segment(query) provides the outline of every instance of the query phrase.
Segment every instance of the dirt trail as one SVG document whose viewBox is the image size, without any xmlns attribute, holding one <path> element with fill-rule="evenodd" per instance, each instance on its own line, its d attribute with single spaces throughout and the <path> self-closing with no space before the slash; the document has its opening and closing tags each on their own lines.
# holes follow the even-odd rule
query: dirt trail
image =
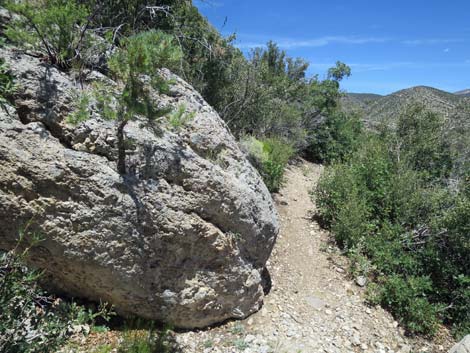
<svg viewBox="0 0 470 353">
<path fill-rule="evenodd" d="M 276 197 L 276 202 L 281 219 L 281 231 L 268 266 L 272 279 L 272 289 L 265 299 L 265 305 L 260 311 L 244 321 L 235 321 L 210 330 L 178 334 L 177 339 L 184 348 L 184 352 L 202 352 L 206 353 L 227 352 L 263 353 L 273 352 L 292 353 L 328 352 L 335 353 L 360 352 L 398 353 L 415 352 L 444 352 L 448 347 L 433 345 L 424 341 L 418 342 L 409 340 L 404 336 L 403 331 L 389 313 L 378 307 L 368 307 L 364 300 L 364 289 L 356 285 L 347 275 L 347 260 L 339 254 L 336 248 L 328 244 L 329 236 L 312 218 L 315 208 L 309 193 L 317 182 L 322 171 L 321 166 L 303 162 L 288 168 L 286 175 L 286 185 Z"/>
</svg>

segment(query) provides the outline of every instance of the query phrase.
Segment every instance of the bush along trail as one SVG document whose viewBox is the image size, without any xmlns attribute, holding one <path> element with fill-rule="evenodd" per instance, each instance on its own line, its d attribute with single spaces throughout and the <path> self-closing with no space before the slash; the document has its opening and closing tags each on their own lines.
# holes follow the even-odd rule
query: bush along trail
<svg viewBox="0 0 470 353">
<path fill-rule="evenodd" d="M 229 322 L 224 325 L 203 331 L 177 334 L 177 339 L 183 352 L 241 352 L 250 353 L 277 352 L 281 353 L 302 352 L 306 353 L 315 352 L 397 352 L 447 352 L 453 342 L 446 330 L 441 331 L 434 341 L 407 338 L 405 331 L 391 315 L 379 306 L 367 305 L 364 278 L 354 276 L 348 271 L 350 262 L 331 241 L 331 236 L 312 219 L 316 212 L 316 207 L 311 198 L 310 192 L 317 182 L 323 170 L 322 166 L 303 161 L 289 167 L 286 173 L 286 184 L 276 196 L 276 204 L 281 217 L 281 231 L 268 266 L 271 276 L 272 286 L 261 311 L 245 320 Z"/>
</svg>

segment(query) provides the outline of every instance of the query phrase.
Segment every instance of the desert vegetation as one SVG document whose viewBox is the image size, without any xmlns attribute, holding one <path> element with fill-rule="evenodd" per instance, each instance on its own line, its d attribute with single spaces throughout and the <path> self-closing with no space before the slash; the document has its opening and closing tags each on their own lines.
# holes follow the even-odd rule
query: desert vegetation
<svg viewBox="0 0 470 353">
<path fill-rule="evenodd" d="M 121 176 L 129 172 L 126 162 L 126 149 L 130 142 L 125 140 L 124 127 L 138 117 L 144 117 L 149 124 L 166 123 L 176 130 L 193 116 L 182 106 L 174 109 L 158 104 L 158 94 L 168 92 L 172 82 L 163 78 L 161 68 L 170 69 L 193 85 L 216 110 L 235 136 L 271 192 L 278 192 L 282 186 L 284 172 L 290 160 L 299 156 L 326 165 L 326 171 L 314 193 L 322 220 L 351 259 L 354 271 L 371 280 L 368 290 L 370 302 L 387 308 L 413 334 L 434 335 L 442 322 L 452 328 L 457 336 L 470 331 L 470 243 L 469 129 L 467 123 L 448 123 L 468 119 L 468 110 L 460 109 L 464 101 L 452 98 L 452 102 L 459 102 L 459 115 L 441 115 L 426 106 L 392 101 L 398 117 L 391 123 L 378 117 L 373 131 L 366 128 L 360 111 L 341 110 L 340 81 L 351 74 L 351 69 L 341 61 L 327 71 L 324 79 L 317 76 L 308 77 L 308 63 L 303 59 L 289 57 L 274 41 L 245 55 L 234 45 L 235 35 L 224 37 L 217 32 L 188 0 L 131 1 L 55 0 L 18 1 L 3 0 L 0 4 L 15 16 L 2 30 L 0 46 L 10 46 L 30 52 L 64 72 L 75 74 L 81 86 L 67 123 L 77 126 L 89 119 L 89 107 L 94 104 L 104 119 L 117 121 L 118 170 Z M 0 255 L 0 350 L 11 352 L 52 352 L 64 343 L 76 327 L 95 324 L 95 320 L 108 321 L 111 315 L 103 306 L 91 311 L 72 302 L 63 302 L 45 293 L 38 284 L 42 274 L 24 265 L 29 250 L 37 240 L 20 236 L 17 249 Z M 164 332 L 151 330 L 139 333 L 129 332 L 118 352 L 165 352 Z M 16 89 L 15 80 L 5 62 L 0 57 L 0 105 L 10 104 Z M 116 86 L 111 88 L 95 83 L 92 88 L 83 84 L 93 69 L 115 80 Z M 368 97 L 374 106 L 380 103 L 378 97 Z"/>
<path fill-rule="evenodd" d="M 468 271 L 469 253 L 469 218 L 468 167 L 463 169 L 453 164 L 467 152 L 463 150 L 453 152 L 452 143 L 448 138 L 446 123 L 442 117 L 426 110 L 424 106 L 411 106 L 402 113 L 394 128 L 383 126 L 379 132 L 366 131 L 357 136 L 357 148 L 343 160 L 333 160 L 327 169 L 314 194 L 323 219 L 334 234 L 339 243 L 351 257 L 356 270 L 373 279 L 374 283 L 369 286 L 369 301 L 386 306 L 412 333 L 435 334 L 438 322 L 445 322 L 453 326 L 456 333 L 464 334 L 469 328 L 468 308 L 470 304 L 468 287 L 469 275 Z"/>
</svg>

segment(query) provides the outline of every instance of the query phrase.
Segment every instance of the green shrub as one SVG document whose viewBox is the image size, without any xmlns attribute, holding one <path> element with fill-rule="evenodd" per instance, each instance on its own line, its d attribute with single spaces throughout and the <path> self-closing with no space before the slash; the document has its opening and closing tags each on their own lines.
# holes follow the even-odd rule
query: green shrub
<svg viewBox="0 0 470 353">
<path fill-rule="evenodd" d="M 10 102 L 11 98 L 14 93 L 16 88 L 14 83 L 14 79 L 10 72 L 8 65 L 5 62 L 4 58 L 0 58 L 0 105 L 4 106 L 3 105 Z"/>
<path fill-rule="evenodd" d="M 124 85 L 123 89 L 114 96 L 117 103 L 115 118 L 118 122 L 117 136 L 118 140 L 118 171 L 122 174 L 126 174 L 124 128 L 130 120 L 134 120 L 139 115 L 147 118 L 150 123 L 170 112 L 171 108 L 159 108 L 153 101 L 148 88 L 149 86 L 158 93 L 168 91 L 168 82 L 161 76 L 159 69 L 164 67 L 171 68 L 180 60 L 181 54 L 179 47 L 175 46 L 173 37 L 160 31 L 151 30 L 145 32 L 141 32 L 122 41 L 122 47 L 109 59 L 108 64 L 112 75 Z M 148 82 L 142 81 L 142 74 L 148 78 Z M 113 107 L 104 105 L 104 109 L 110 111 Z"/>
<path fill-rule="evenodd" d="M 153 322 L 145 322 L 139 319 L 130 320 L 130 325 L 125 328 L 121 341 L 117 349 L 117 353 L 169 353 L 174 351 L 175 344 L 170 337 L 170 329 L 168 326 L 160 330 L 155 330 Z"/>
<path fill-rule="evenodd" d="M 84 6 L 79 4 L 74 0 L 38 0 L 34 1 L 6 1 L 6 7 L 11 11 L 21 15 L 20 18 L 13 21 L 8 26 L 5 33 L 10 40 L 22 46 L 28 45 L 32 48 L 40 51 L 46 55 L 51 63 L 65 69 L 70 68 L 75 60 L 79 60 L 82 50 L 86 44 L 85 41 L 89 39 L 86 33 L 88 25 L 89 10 Z"/>
<path fill-rule="evenodd" d="M 75 98 L 74 104 L 74 108 L 73 112 L 69 114 L 67 118 L 67 122 L 73 125 L 76 125 L 89 119 L 90 115 L 89 111 L 90 99 L 90 94 L 85 92 L 82 94 L 77 94 Z"/>
<path fill-rule="evenodd" d="M 186 110 L 186 106 L 187 105 L 183 104 L 179 106 L 177 110 L 168 116 L 168 121 L 171 127 L 176 130 L 179 129 L 187 123 L 192 119 L 193 119 L 196 113 L 194 112 L 188 113 Z"/>
<path fill-rule="evenodd" d="M 263 163 L 263 171 L 265 183 L 272 192 L 277 192 L 283 184 L 283 180 L 285 169 L 289 160 L 294 155 L 294 150 L 292 146 L 281 139 L 275 138 L 269 138 L 262 141 L 264 146 L 264 152 L 268 158 Z"/>
<path fill-rule="evenodd" d="M 0 352 L 51 352 L 66 340 L 70 323 L 58 310 L 44 311 L 42 307 L 54 307 L 54 301 L 47 297 L 37 285 L 37 281 L 41 274 L 39 272 L 28 270 L 23 261 L 27 254 L 28 249 L 17 254 L 13 252 L 8 252 L 1 255 L 0 262 Z"/>
<path fill-rule="evenodd" d="M 371 300 L 387 308 L 413 333 L 433 334 L 441 320 L 453 326 L 456 333 L 463 333 L 470 325 L 469 311 L 470 305 L 470 276 L 468 264 L 470 260 L 470 199 L 468 189 L 468 180 L 456 189 L 448 189 L 446 178 L 453 162 L 442 139 L 441 120 L 418 109 L 409 111 L 402 117 L 397 130 L 388 129 L 378 134 L 363 134 L 359 146 L 344 162 L 331 165 L 320 179 L 314 196 L 322 219 L 334 234 L 339 244 L 345 248 L 355 260 L 365 256 L 369 259 L 372 270 L 369 274 L 372 278 L 379 278 L 380 288 L 375 290 Z"/>
<path fill-rule="evenodd" d="M 329 226 L 334 233 L 339 244 L 348 249 L 356 245 L 368 232 L 368 225 L 366 221 L 369 217 L 369 212 L 364 194 L 358 184 L 353 170 L 344 165 L 338 164 L 328 169 L 320 180 L 317 186 L 315 197 L 318 208 L 321 210 L 323 220 L 327 226 Z"/>
<path fill-rule="evenodd" d="M 403 158 L 410 164 L 411 168 L 422 173 L 429 180 L 448 176 L 452 168 L 452 158 L 450 145 L 445 136 L 444 131 L 444 119 L 437 114 L 426 110 L 424 106 L 415 105 L 411 105 L 402 113 L 399 119 L 397 129 L 397 139 L 400 143 L 400 152 Z"/>
<path fill-rule="evenodd" d="M 109 58 L 108 63 L 111 74 L 119 84 L 117 90 L 97 83 L 92 93 L 101 116 L 107 120 L 117 120 L 117 134 L 118 159 L 117 170 L 123 175 L 127 173 L 126 162 L 126 142 L 124 130 L 128 122 L 142 116 L 151 124 L 172 110 L 168 107 L 161 108 L 156 104 L 152 95 L 152 88 L 157 93 L 167 92 L 169 88 L 169 83 L 161 74 L 160 69 L 165 67 L 170 68 L 177 64 L 181 57 L 181 50 L 175 45 L 173 37 L 160 31 L 151 30 L 142 32 L 121 41 L 121 47 Z M 89 100 L 84 94 L 77 104 L 76 111 L 69 116 L 68 122 L 74 124 L 81 122 L 89 117 L 87 111 Z"/>
<path fill-rule="evenodd" d="M 307 148 L 307 157 L 312 160 L 317 162 L 328 163 L 335 161 L 344 161 L 350 153 L 354 152 L 358 145 L 360 140 L 360 136 L 362 132 L 362 124 L 359 118 L 353 115 L 349 116 L 340 112 L 332 112 L 324 118 L 324 120 L 314 129 L 309 132 L 309 144 Z"/>
<path fill-rule="evenodd" d="M 384 278 L 380 285 L 372 289 L 376 292 L 370 295 L 371 301 L 376 304 L 380 304 L 391 311 L 411 333 L 427 334 L 431 335 L 435 333 L 439 322 L 438 317 L 439 307 L 430 303 L 426 297 L 433 291 L 432 282 L 428 277 L 412 277 L 404 278 L 398 275 L 394 275 Z"/>
<path fill-rule="evenodd" d="M 420 255 L 423 266 L 428 269 L 435 285 L 440 291 L 434 295 L 435 301 L 439 300 L 447 305 L 443 315 L 446 322 L 452 325 L 455 332 L 459 334 L 468 334 L 470 327 L 470 272 L 468 264 L 470 263 L 470 243 L 469 239 L 470 229 L 470 195 L 462 189 L 457 195 L 453 195 L 452 202 L 446 201 L 446 209 L 439 216 L 432 219 L 431 228 L 433 236 L 427 243 Z"/>
<path fill-rule="evenodd" d="M 364 247 L 363 242 L 359 242 L 356 246 L 348 250 L 348 254 L 351 264 L 350 271 L 351 275 L 355 277 L 360 276 L 368 277 L 372 274 L 376 272 L 376 267 L 367 256 L 364 255 Z"/>
<path fill-rule="evenodd" d="M 281 139 L 273 138 L 258 140 L 254 137 L 245 137 L 241 142 L 242 145 L 247 152 L 250 159 L 261 175 L 269 191 L 274 192 L 278 192 L 283 183 L 283 180 L 285 169 L 289 160 L 294 155 L 294 150 L 292 146 Z"/>
</svg>

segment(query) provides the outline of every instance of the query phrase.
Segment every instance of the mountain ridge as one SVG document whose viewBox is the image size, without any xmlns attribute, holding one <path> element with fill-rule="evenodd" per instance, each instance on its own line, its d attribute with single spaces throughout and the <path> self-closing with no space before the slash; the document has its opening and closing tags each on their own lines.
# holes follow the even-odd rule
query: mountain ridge
<svg viewBox="0 0 470 353">
<path fill-rule="evenodd" d="M 424 105 L 429 110 L 442 115 L 445 118 L 462 115 L 464 113 L 468 114 L 470 107 L 470 99 L 465 90 L 457 93 L 451 93 L 433 87 L 425 86 L 416 86 L 400 90 L 384 96 L 374 94 L 362 93 L 345 93 L 341 100 L 341 106 L 342 110 L 348 113 L 356 113 L 362 116 L 366 126 L 372 127 L 385 121 L 389 121 L 393 124 L 406 107 L 414 103 Z M 469 95 L 470 95 L 470 90 L 467 90 Z"/>
<path fill-rule="evenodd" d="M 454 93 L 454 94 L 467 97 L 470 97 L 470 89 L 466 89 L 464 90 L 459 91 L 455 92 Z"/>
</svg>

